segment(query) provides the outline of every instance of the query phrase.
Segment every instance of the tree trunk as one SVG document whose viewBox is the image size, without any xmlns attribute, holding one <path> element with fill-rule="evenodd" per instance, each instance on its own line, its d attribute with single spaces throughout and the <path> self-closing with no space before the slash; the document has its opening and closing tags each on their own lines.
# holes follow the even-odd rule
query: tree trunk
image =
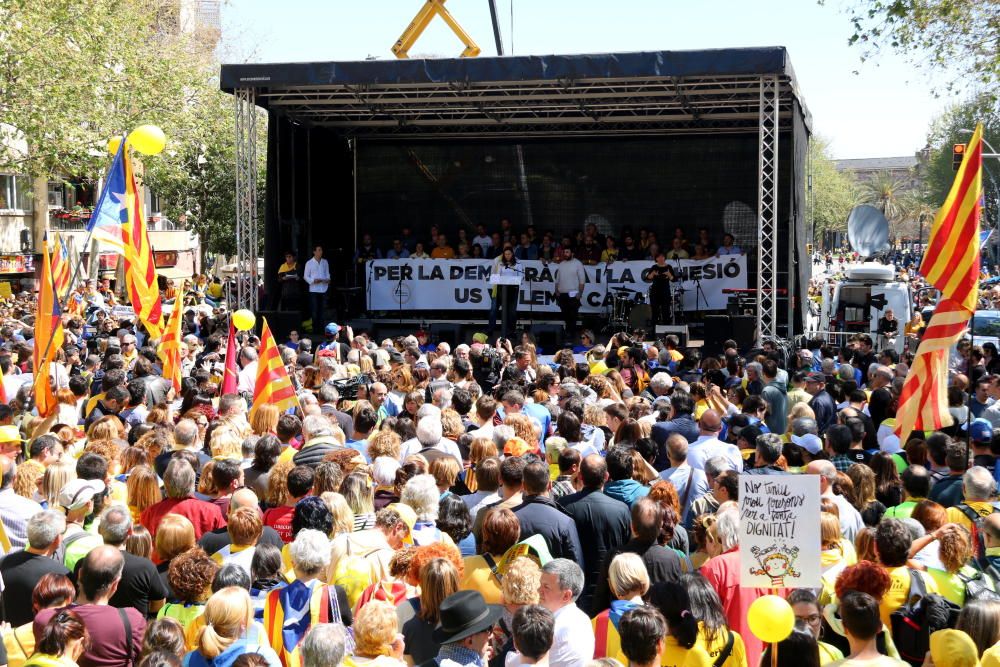
<svg viewBox="0 0 1000 667">
<path fill-rule="evenodd" d="M 48 228 L 49 216 L 48 195 L 47 197 L 48 185 L 48 180 L 44 177 L 32 177 L 33 209 L 33 221 L 32 230 L 33 248 L 36 253 L 41 253 L 44 246 L 43 242 L 45 234 Z"/>
</svg>

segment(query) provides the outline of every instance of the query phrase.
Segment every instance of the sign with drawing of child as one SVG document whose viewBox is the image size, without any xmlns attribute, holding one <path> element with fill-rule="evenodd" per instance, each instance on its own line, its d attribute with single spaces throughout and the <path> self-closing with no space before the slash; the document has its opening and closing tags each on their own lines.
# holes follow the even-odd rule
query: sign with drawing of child
<svg viewBox="0 0 1000 667">
<path fill-rule="evenodd" d="M 740 566 L 740 586 L 755 588 L 821 587 L 820 488 L 818 475 L 748 475 L 744 474 L 739 477 L 739 504 L 740 526 L 739 544 Z"/>
</svg>

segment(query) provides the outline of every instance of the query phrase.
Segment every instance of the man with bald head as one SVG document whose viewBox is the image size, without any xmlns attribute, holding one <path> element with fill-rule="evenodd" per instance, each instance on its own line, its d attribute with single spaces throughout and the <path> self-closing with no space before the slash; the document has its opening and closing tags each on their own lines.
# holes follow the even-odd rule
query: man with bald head
<svg viewBox="0 0 1000 667">
<path fill-rule="evenodd" d="M 608 478 L 607 463 L 602 455 L 592 454 L 581 460 L 578 476 L 584 486 L 581 491 L 559 498 L 558 502 L 566 513 L 572 517 L 577 529 L 583 553 L 584 588 L 577 603 L 580 608 L 587 612 L 598 612 L 603 609 L 591 609 L 593 594 L 604 562 L 608 554 L 622 547 L 630 538 L 630 514 L 628 506 L 624 502 L 607 496 L 602 489 Z"/>
<path fill-rule="evenodd" d="M 1000 569 L 1000 513 L 993 513 L 984 518 L 982 524 L 982 528 L 985 550 L 985 555 L 990 564 L 995 568 Z"/>
<path fill-rule="evenodd" d="M 733 470 L 739 472 L 743 471 L 743 461 L 739 450 L 735 445 L 721 441 L 718 436 L 722 428 L 722 423 L 718 413 L 711 409 L 704 412 L 699 421 L 699 437 L 689 445 L 687 456 L 687 463 L 694 469 L 704 471 L 705 461 L 716 456 L 722 456 L 730 462 Z"/>
<path fill-rule="evenodd" d="M 204 533 L 197 543 L 207 554 L 212 555 L 232 543 L 227 527 L 223 527 Z M 259 510 L 259 500 L 253 491 L 248 488 L 241 488 L 234 492 L 230 498 L 229 511 L 230 517 L 236 509 L 243 507 L 253 507 Z M 282 539 L 272 527 L 265 525 L 258 544 L 271 544 L 280 549 L 285 545 Z"/>
<path fill-rule="evenodd" d="M 830 499 L 838 507 L 842 534 L 853 543 L 858 532 L 862 530 L 864 526 L 862 518 L 859 512 L 844 496 L 835 494 L 833 490 L 833 485 L 837 477 L 837 469 L 830 460 L 816 460 L 811 462 L 806 466 L 805 473 L 819 476 L 820 483 L 821 497 Z"/>
<path fill-rule="evenodd" d="M 90 635 L 90 642 L 77 661 L 82 667 L 109 667 L 113 665 L 127 665 L 137 662 L 146 626 L 146 618 L 132 606 L 120 609 L 110 606 L 109 601 L 118 589 L 121 580 L 124 564 L 122 552 L 115 546 L 103 545 L 94 548 L 82 559 L 78 579 L 78 595 L 73 610 L 82 620 Z M 58 609 L 44 609 L 36 614 L 33 624 L 34 636 L 39 638 L 43 629 Z"/>
</svg>

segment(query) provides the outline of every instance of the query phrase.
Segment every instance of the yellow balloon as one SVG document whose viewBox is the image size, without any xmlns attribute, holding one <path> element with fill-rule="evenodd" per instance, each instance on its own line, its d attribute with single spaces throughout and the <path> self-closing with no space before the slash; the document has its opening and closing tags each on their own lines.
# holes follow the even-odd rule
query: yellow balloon
<svg viewBox="0 0 1000 667">
<path fill-rule="evenodd" d="M 794 627 L 795 619 L 794 613 L 789 603 L 783 598 L 773 595 L 766 595 L 755 600 L 750 606 L 747 613 L 748 624 L 753 634 L 762 641 L 769 643 L 777 643 L 787 638 L 791 633 Z"/>
<path fill-rule="evenodd" d="M 139 152 L 146 155 L 155 155 L 163 151 L 166 142 L 166 138 L 162 130 L 158 126 L 152 125 L 143 125 L 136 128 L 129 134 L 128 139 L 129 144 Z"/>
<path fill-rule="evenodd" d="M 122 140 L 121 136 L 116 136 L 111 138 L 108 142 L 107 147 L 109 154 L 114 155 L 118 153 Z"/>
<path fill-rule="evenodd" d="M 241 309 L 236 311 L 232 315 L 232 320 L 236 330 L 245 331 L 252 329 L 255 324 L 255 315 L 250 311 L 246 309 Z"/>
</svg>

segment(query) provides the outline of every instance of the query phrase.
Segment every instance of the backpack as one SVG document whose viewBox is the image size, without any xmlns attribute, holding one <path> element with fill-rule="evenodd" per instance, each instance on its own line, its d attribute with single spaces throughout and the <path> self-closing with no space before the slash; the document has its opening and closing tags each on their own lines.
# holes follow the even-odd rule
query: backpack
<svg viewBox="0 0 1000 667">
<path fill-rule="evenodd" d="M 964 503 L 960 503 L 954 507 L 962 512 L 965 517 L 969 519 L 972 525 L 971 536 L 974 550 L 973 557 L 978 560 L 985 558 L 985 545 L 982 528 L 985 517 L 981 515 L 974 509 Z M 992 507 L 992 513 L 1000 512 L 1000 509 L 994 504 Z"/>
<path fill-rule="evenodd" d="M 965 601 L 980 600 L 1000 601 L 1000 571 L 985 558 L 980 559 L 974 559 L 974 563 L 978 566 L 978 570 L 963 567 L 957 574 L 960 580 L 965 584 Z M 966 574 L 966 569 L 972 570 L 972 574 Z"/>
<path fill-rule="evenodd" d="M 902 606 L 890 615 L 890 631 L 901 660 L 907 662 L 914 667 L 921 667 L 929 648 L 929 638 L 932 633 L 942 629 L 954 628 L 960 608 L 939 595 L 928 594 L 921 573 L 909 568 L 910 584 L 906 600 Z"/>
</svg>

